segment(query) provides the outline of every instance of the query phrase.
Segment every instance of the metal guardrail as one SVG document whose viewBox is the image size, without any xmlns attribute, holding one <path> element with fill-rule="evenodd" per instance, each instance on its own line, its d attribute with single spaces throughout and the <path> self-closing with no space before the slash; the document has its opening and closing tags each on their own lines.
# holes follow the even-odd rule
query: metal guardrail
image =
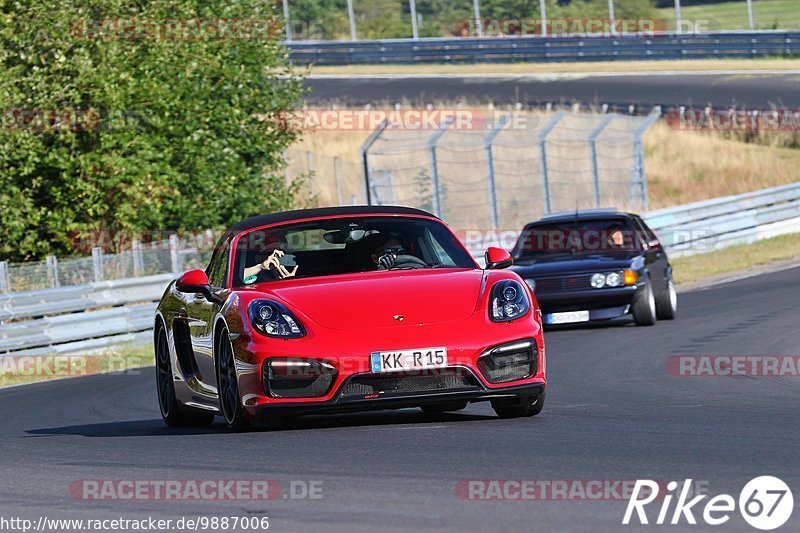
<svg viewBox="0 0 800 533">
<path fill-rule="evenodd" d="M 0 326 L 0 353 L 40 353 L 45 347 L 58 346 L 75 350 L 82 350 L 104 345 L 113 337 L 123 335 L 117 341 L 132 338 L 131 334 L 152 329 L 155 302 L 159 300 L 170 281 L 175 278 L 175 273 L 143 277 L 93 283 L 86 285 L 17 293 L 0 296 L 0 322 L 6 322 Z M 47 352 L 60 351 L 51 347 Z"/>
<path fill-rule="evenodd" d="M 737 195 L 707 200 L 649 212 L 641 215 L 658 235 L 672 258 L 708 252 L 733 245 L 747 243 L 788 233 L 800 232 L 800 182 Z M 484 252 L 483 247 L 470 246 L 468 242 L 468 247 L 475 258 L 482 262 Z M 504 236 L 509 237 L 517 238 L 520 232 Z"/>
<path fill-rule="evenodd" d="M 152 326 L 155 307 L 167 284 L 174 278 L 174 273 L 154 276 L 93 283 L 87 285 L 0 295 L 0 321 L 6 321 L 0 328 L 0 354 L 31 355 L 50 353 L 74 353 L 127 340 L 146 339 Z M 706 252 L 734 244 L 749 242 L 782 234 L 800 231 L 800 182 L 788 185 L 648 212 L 642 215 L 660 236 L 671 257 Z M 468 246 L 475 257 L 482 261 L 484 250 Z"/>
<path fill-rule="evenodd" d="M 326 41 L 286 43 L 292 60 L 298 64 L 334 65 L 357 64 L 467 63 L 506 62 L 541 62 L 682 59 L 717 57 L 752 57 L 800 55 L 800 31 L 737 31 L 690 34 L 667 33 L 648 36 L 627 36 L 615 38 L 599 37 L 547 37 L 533 36 L 490 38 L 434 38 L 414 40 L 400 39 L 368 41 Z"/>
</svg>

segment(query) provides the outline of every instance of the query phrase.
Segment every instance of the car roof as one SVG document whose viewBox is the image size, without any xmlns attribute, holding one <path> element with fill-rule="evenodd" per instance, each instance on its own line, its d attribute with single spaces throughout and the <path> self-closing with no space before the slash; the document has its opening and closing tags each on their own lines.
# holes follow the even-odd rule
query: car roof
<svg viewBox="0 0 800 533">
<path fill-rule="evenodd" d="M 622 212 L 612 209 L 593 209 L 591 210 L 583 210 L 555 213 L 547 215 L 536 221 L 530 223 L 525 226 L 536 225 L 542 223 L 547 223 L 580 220 L 588 220 L 629 218 L 637 215 L 630 213 Z"/>
<path fill-rule="evenodd" d="M 255 216 L 239 222 L 229 228 L 228 233 L 238 233 L 258 227 L 310 218 L 323 217 L 332 217 L 350 215 L 412 215 L 439 218 L 430 213 L 419 209 L 401 206 L 364 206 L 357 206 L 327 207 L 287 211 Z"/>
</svg>

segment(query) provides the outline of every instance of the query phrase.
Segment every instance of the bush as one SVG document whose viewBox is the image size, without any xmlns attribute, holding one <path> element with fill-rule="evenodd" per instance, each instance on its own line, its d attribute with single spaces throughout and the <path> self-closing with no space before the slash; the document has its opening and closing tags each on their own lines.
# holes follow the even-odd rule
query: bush
<svg viewBox="0 0 800 533">
<path fill-rule="evenodd" d="M 76 238 L 95 231 L 137 233 L 155 229 L 193 229 L 223 226 L 250 215 L 287 208 L 293 204 L 293 191 L 287 190 L 276 171 L 282 166 L 282 154 L 297 134 L 269 119 L 294 106 L 302 91 L 302 79 L 290 68 L 286 50 L 278 44 L 279 35 L 244 28 L 241 39 L 208 39 L 197 31 L 183 34 L 194 38 L 110 38 L 86 20 L 116 18 L 155 21 L 204 18 L 264 20 L 277 15 L 273 2 L 242 0 L 233 3 L 196 0 L 159 0 L 148 2 L 117 0 L 38 0 L 34 2 L 0 0 L 0 106 L 3 122 L 0 132 L 0 215 L 0 259 L 27 260 L 50 254 L 69 254 Z"/>
</svg>

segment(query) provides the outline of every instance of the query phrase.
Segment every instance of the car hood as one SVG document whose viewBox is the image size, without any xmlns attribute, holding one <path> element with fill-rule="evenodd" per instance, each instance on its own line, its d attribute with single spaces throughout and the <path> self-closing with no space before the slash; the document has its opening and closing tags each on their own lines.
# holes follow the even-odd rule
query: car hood
<svg viewBox="0 0 800 533">
<path fill-rule="evenodd" d="M 631 268 L 632 263 L 637 256 L 616 255 L 618 256 L 578 256 L 574 258 L 565 257 L 555 260 L 538 261 L 534 263 L 522 264 L 516 264 L 511 268 L 522 277 L 559 275 L 565 273 L 578 273 L 599 272 L 607 270 Z"/>
<path fill-rule="evenodd" d="M 285 302 L 289 307 L 325 327 L 340 330 L 406 326 L 446 322 L 466 319 L 474 313 L 481 292 L 482 282 L 482 271 L 475 269 L 429 269 L 405 271 L 383 271 L 315 278 L 287 280 L 271 284 L 268 292 Z"/>
</svg>

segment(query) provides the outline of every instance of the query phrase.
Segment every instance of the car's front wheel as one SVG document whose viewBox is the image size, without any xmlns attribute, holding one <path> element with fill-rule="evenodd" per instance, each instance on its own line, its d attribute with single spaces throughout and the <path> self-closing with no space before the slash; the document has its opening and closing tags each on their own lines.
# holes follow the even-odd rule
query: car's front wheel
<svg viewBox="0 0 800 533">
<path fill-rule="evenodd" d="M 156 380 L 160 410 L 164 422 L 170 427 L 187 426 L 206 426 L 212 424 L 214 420 L 214 414 L 192 413 L 187 413 L 180 411 L 175 393 L 171 360 L 166 330 L 163 324 L 159 321 L 156 326 L 155 345 L 156 373 Z"/>
<path fill-rule="evenodd" d="M 677 293 L 674 281 L 670 275 L 663 291 L 656 300 L 656 315 L 659 320 L 670 320 L 675 318 L 677 309 Z"/>
<path fill-rule="evenodd" d="M 652 283 L 648 279 L 644 288 L 635 295 L 631 311 L 636 325 L 643 326 L 650 326 L 655 324 L 656 320 L 656 303 Z"/>
<path fill-rule="evenodd" d="M 244 431 L 250 428 L 250 424 L 243 411 L 239 390 L 234 355 L 227 329 L 223 329 L 218 338 L 216 354 L 216 361 L 220 407 L 228 429 L 235 431 Z"/>
<path fill-rule="evenodd" d="M 494 412 L 501 418 L 531 417 L 539 414 L 543 410 L 545 399 L 545 394 L 540 394 L 542 395 L 509 399 L 495 400 L 491 402 Z"/>
</svg>

